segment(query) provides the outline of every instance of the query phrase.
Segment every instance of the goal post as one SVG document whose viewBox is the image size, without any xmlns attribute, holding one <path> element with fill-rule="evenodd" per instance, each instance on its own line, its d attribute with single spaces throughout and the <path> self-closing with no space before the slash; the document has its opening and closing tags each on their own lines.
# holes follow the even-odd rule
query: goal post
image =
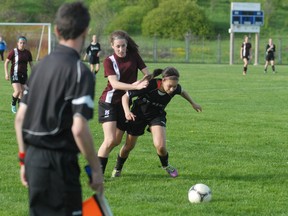
<svg viewBox="0 0 288 216">
<path fill-rule="evenodd" d="M 31 50 L 32 56 L 34 61 L 38 61 L 51 52 L 51 23 L 0 23 L 0 34 L 6 42 L 8 51 L 16 47 L 17 39 L 21 35 L 27 37 L 27 49 Z"/>
</svg>

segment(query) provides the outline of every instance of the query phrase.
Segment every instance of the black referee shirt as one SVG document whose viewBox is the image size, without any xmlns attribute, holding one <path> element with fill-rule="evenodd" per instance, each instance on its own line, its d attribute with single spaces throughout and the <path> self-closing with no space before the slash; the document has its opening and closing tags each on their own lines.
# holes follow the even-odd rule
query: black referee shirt
<svg viewBox="0 0 288 216">
<path fill-rule="evenodd" d="M 87 120 L 92 119 L 94 107 L 94 79 L 92 74 L 88 68 L 80 60 L 80 55 L 73 49 L 60 44 L 54 51 L 42 60 L 33 68 L 28 84 L 28 88 L 25 92 L 21 102 L 27 105 L 27 110 L 23 125 L 23 129 L 24 143 L 42 148 L 61 150 L 66 150 L 74 152 L 80 152 L 73 137 L 72 130 L 73 116 L 76 114 L 82 115 Z"/>
</svg>

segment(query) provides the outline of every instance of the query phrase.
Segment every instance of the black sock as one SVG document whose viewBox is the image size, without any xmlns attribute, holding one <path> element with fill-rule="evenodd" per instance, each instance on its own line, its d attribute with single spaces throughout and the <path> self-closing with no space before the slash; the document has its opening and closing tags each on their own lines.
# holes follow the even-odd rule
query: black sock
<svg viewBox="0 0 288 216">
<path fill-rule="evenodd" d="M 162 156 L 158 155 L 159 158 L 161 163 L 162 167 L 167 167 L 168 165 L 168 152 L 166 156 Z"/>
<path fill-rule="evenodd" d="M 127 158 L 123 158 L 118 155 L 115 168 L 117 170 L 122 170 L 123 166 L 126 161 L 128 157 Z"/>
<path fill-rule="evenodd" d="M 273 64 L 272 69 L 274 73 L 275 71 L 275 66 Z"/>
<path fill-rule="evenodd" d="M 243 68 L 244 72 L 247 72 L 247 67 L 245 67 Z"/>
<path fill-rule="evenodd" d="M 100 161 L 103 174 L 105 173 L 106 166 L 108 162 L 108 158 L 100 157 L 98 157 Z"/>
<path fill-rule="evenodd" d="M 15 98 L 13 95 L 12 98 L 12 104 L 11 102 L 12 106 L 16 106 L 16 105 L 18 98 Z"/>
</svg>

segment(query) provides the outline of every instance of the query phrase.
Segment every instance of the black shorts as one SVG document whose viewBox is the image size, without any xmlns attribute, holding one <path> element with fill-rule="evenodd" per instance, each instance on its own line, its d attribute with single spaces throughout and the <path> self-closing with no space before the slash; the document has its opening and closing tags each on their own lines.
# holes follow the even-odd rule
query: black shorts
<svg viewBox="0 0 288 216">
<path fill-rule="evenodd" d="M 115 121 L 117 122 L 117 128 L 123 131 L 126 131 L 127 129 L 127 122 L 126 120 L 124 111 L 121 103 L 119 104 L 112 104 L 99 101 L 98 106 L 98 119 L 99 123 L 101 123 Z"/>
<path fill-rule="evenodd" d="M 242 60 L 243 59 L 247 59 L 248 62 L 249 60 L 249 56 L 243 56 Z"/>
<path fill-rule="evenodd" d="M 165 115 L 161 115 L 154 118 L 148 119 L 150 118 L 144 119 L 146 118 L 137 119 L 137 115 L 135 121 L 129 121 L 128 123 L 127 134 L 129 134 L 133 136 L 140 136 L 144 134 L 146 126 L 148 125 L 149 126 L 147 130 L 148 131 L 150 132 L 150 127 L 153 126 L 158 125 L 164 127 L 166 127 L 166 120 L 167 122 Z"/>
<path fill-rule="evenodd" d="M 27 81 L 27 77 L 28 78 L 26 74 L 19 74 L 21 75 L 17 74 L 19 75 L 11 75 L 11 84 L 14 83 L 19 83 L 23 85 L 25 85 Z"/>
<path fill-rule="evenodd" d="M 82 195 L 80 181 L 80 169 L 78 163 L 78 158 L 76 153 L 57 151 L 38 148 L 30 145 L 28 147 L 25 159 L 25 169 L 29 192 L 29 203 L 30 215 L 52 216 L 75 215 L 82 215 Z"/>
<path fill-rule="evenodd" d="M 99 64 L 99 57 L 95 56 L 90 56 L 89 59 L 89 63 L 92 64 Z"/>
<path fill-rule="evenodd" d="M 266 56 L 266 61 L 274 61 L 275 58 L 273 53 L 268 53 Z"/>
</svg>

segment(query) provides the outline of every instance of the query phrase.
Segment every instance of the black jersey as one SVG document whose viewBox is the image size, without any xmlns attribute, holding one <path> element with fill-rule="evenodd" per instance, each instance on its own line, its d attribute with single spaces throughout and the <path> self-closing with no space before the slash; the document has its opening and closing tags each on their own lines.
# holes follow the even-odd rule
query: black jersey
<svg viewBox="0 0 288 216">
<path fill-rule="evenodd" d="M 173 93 L 169 94 L 165 92 L 160 91 L 159 89 L 160 85 L 161 87 L 162 79 L 152 79 L 149 83 L 148 87 L 140 90 L 134 90 L 128 91 L 129 98 L 132 99 L 133 97 L 137 97 L 137 99 L 133 101 L 133 105 L 131 111 L 137 116 L 141 118 L 141 116 L 145 118 L 153 118 L 165 113 L 165 109 L 168 104 L 171 100 L 176 94 L 180 94 L 182 93 L 182 89 L 180 85 L 181 84 L 178 84 L 176 89 Z"/>
<path fill-rule="evenodd" d="M 250 55 L 250 50 L 252 47 L 251 43 L 248 42 L 248 43 L 243 42 L 241 46 L 242 48 L 242 56 L 245 57 L 249 57 Z"/>
<path fill-rule="evenodd" d="M 97 57 L 97 55 L 101 50 L 100 44 L 99 43 L 93 44 L 92 43 L 87 47 L 86 52 L 87 55 Z"/>
<path fill-rule="evenodd" d="M 66 150 L 74 152 L 79 152 L 71 130 L 74 115 L 80 115 L 88 120 L 93 117 L 94 103 L 94 79 L 92 74 L 88 68 L 80 60 L 79 54 L 73 49 L 65 46 L 59 45 L 56 49 L 37 64 L 33 69 L 28 84 L 28 90 L 24 92 L 24 96 L 21 102 L 27 105 L 27 109 L 23 125 L 23 135 L 25 143 L 38 147 L 43 148 L 59 150 Z"/>
<path fill-rule="evenodd" d="M 270 46 L 268 43 L 266 46 L 266 54 L 274 54 L 274 53 L 276 50 L 276 46 L 273 44 Z M 268 50 L 272 45 L 272 47 L 268 52 Z"/>
</svg>

